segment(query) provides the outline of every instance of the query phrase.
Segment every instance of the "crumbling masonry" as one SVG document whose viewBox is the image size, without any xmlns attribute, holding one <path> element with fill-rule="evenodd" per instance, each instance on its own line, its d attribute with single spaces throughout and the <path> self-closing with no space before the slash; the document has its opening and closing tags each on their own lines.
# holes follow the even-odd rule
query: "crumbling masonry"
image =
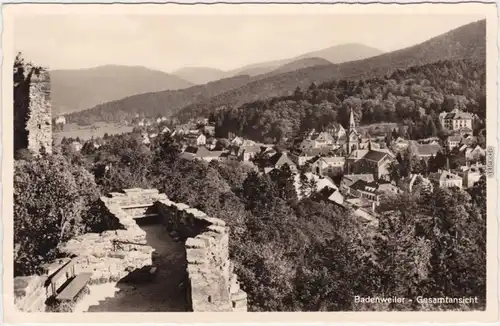
<svg viewBox="0 0 500 326">
<path fill-rule="evenodd" d="M 43 69 L 38 69 L 30 67 L 21 66 L 14 69 L 14 152 L 23 149 L 28 149 L 34 154 L 39 154 L 44 149 L 47 153 L 51 153 L 52 149 L 52 126 L 51 113 L 50 90 L 50 75 L 48 71 Z"/>
<path fill-rule="evenodd" d="M 153 249 L 147 245 L 146 232 L 139 227 L 134 218 L 147 216 L 164 225 L 166 233 L 175 234 L 185 245 L 186 261 L 182 262 L 186 268 L 186 277 L 188 281 L 187 292 L 188 304 L 191 311 L 200 312 L 247 311 L 247 295 L 240 287 L 229 258 L 228 244 L 229 240 L 229 231 L 224 221 L 211 217 L 200 211 L 183 204 L 170 201 L 165 194 L 161 194 L 155 189 L 128 189 L 102 198 L 103 208 L 116 223 L 117 229 L 99 233 L 89 233 L 71 239 L 60 249 L 67 255 L 76 260 L 77 272 L 93 272 L 92 281 L 101 282 L 115 282 L 127 275 L 133 269 L 151 265 L 152 261 Z M 43 289 L 44 281 L 68 260 L 64 259 L 44 266 L 45 275 L 15 278 L 15 290 L 16 304 L 22 311 L 45 311 L 44 303 L 49 292 Z M 141 243 L 146 245 L 138 247 L 133 245 L 117 248 L 112 245 L 116 240 L 124 242 Z"/>
</svg>

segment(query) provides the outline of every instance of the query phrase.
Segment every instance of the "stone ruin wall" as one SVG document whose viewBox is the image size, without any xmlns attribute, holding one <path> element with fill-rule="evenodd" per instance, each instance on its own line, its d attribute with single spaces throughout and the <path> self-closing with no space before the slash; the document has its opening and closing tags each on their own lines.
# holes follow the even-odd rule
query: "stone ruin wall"
<svg viewBox="0 0 500 326">
<path fill-rule="evenodd" d="M 47 153 L 52 153 L 52 120 L 50 90 L 50 73 L 43 69 L 38 72 L 32 71 L 28 72 L 24 81 L 17 85 L 14 91 L 14 150 L 25 148 L 38 155 L 43 147 Z"/>
<path fill-rule="evenodd" d="M 240 288 L 237 275 L 233 273 L 233 266 L 229 258 L 229 231 L 224 221 L 217 218 L 210 217 L 198 210 L 181 203 L 176 203 L 164 198 L 156 203 L 157 211 L 168 230 L 186 240 L 185 245 L 186 249 L 187 269 L 189 279 L 188 296 L 193 312 L 215 312 L 228 311 L 247 312 L 247 294 Z"/>
<path fill-rule="evenodd" d="M 29 90 L 29 101 L 30 113 L 26 128 L 28 131 L 28 149 L 38 154 L 43 146 L 48 153 L 52 153 L 52 118 L 50 92 L 50 75 L 48 71 L 42 70 L 39 75 L 33 74 L 31 80 Z"/>
<path fill-rule="evenodd" d="M 61 247 L 62 253 L 76 260 L 75 273 L 92 272 L 91 283 L 116 282 L 133 270 L 152 264 L 153 247 L 122 243 L 118 248 L 113 245 L 113 240 L 147 244 L 145 231 L 140 228 L 134 219 L 134 215 L 147 213 L 153 208 L 168 231 L 185 240 L 187 273 L 189 278 L 188 295 L 192 310 L 196 312 L 209 311 L 247 311 L 247 297 L 245 292 L 240 289 L 237 276 L 233 273 L 228 251 L 229 233 L 224 221 L 209 217 L 204 213 L 186 205 L 170 201 L 165 194 L 161 194 L 155 189 L 127 189 L 120 193 L 112 193 L 107 197 L 100 197 L 111 218 L 116 218 L 119 229 L 96 233 L 88 233 L 71 239 Z M 21 311 L 36 312 L 45 310 L 45 301 L 50 295 L 50 288 L 45 283 L 49 277 L 70 260 L 70 258 L 62 258 L 43 266 L 44 276 L 15 277 L 14 288 L 16 305 Z M 124 211 L 125 207 L 137 207 L 129 211 Z"/>
</svg>

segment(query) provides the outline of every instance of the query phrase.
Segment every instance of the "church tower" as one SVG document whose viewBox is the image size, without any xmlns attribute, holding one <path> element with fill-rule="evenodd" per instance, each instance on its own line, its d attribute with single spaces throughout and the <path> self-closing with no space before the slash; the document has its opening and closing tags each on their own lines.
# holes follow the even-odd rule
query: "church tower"
<svg viewBox="0 0 500 326">
<path fill-rule="evenodd" d="M 348 131 L 347 136 L 347 146 L 346 150 L 348 155 L 354 150 L 357 150 L 359 146 L 359 135 L 356 129 L 356 127 L 353 112 L 351 108 L 350 114 Z"/>
</svg>

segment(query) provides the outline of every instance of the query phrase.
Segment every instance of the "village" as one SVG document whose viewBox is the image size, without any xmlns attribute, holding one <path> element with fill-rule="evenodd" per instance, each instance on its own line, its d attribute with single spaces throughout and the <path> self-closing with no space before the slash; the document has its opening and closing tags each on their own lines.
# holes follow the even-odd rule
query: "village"
<svg viewBox="0 0 500 326">
<path fill-rule="evenodd" d="M 471 187 L 485 174 L 485 148 L 481 147 L 473 133 L 474 120 L 479 117 L 455 108 L 452 112 L 443 112 L 439 115 L 440 123 L 449 135 L 443 141 L 436 137 L 413 140 L 399 135 L 393 131 L 389 138 L 385 133 L 371 134 L 359 130 L 351 110 L 348 128 L 338 123 L 332 128 L 322 131 L 310 130 L 302 135 L 288 141 L 289 147 L 260 143 L 231 133 L 225 138 L 215 138 L 216 128 L 207 118 L 182 124 L 162 116 L 155 119 L 139 118 L 130 122 L 134 127 L 134 132 L 140 133 L 144 145 L 149 146 L 160 134 L 168 134 L 181 145 L 181 158 L 189 160 L 212 161 L 236 161 L 260 173 L 268 174 L 287 165 L 294 175 L 296 192 L 299 199 L 314 193 L 322 199 L 344 207 L 352 208 L 357 216 L 361 217 L 369 223 L 377 223 L 377 208 L 385 196 L 406 191 L 412 192 L 417 186 L 466 189 Z M 85 146 L 99 147 L 106 142 L 106 136 L 85 142 L 77 140 L 70 140 L 70 144 L 77 153 Z M 421 168 L 401 168 L 403 161 L 411 160 Z M 56 125 L 66 123 L 63 116 L 54 120 Z M 454 166 L 450 166 L 450 156 L 455 160 Z M 309 186 L 305 188 L 301 186 L 305 179 Z"/>
</svg>

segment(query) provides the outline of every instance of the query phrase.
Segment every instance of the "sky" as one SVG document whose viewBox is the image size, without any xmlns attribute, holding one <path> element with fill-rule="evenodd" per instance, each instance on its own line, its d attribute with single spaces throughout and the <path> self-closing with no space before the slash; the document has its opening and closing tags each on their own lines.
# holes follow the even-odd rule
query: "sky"
<svg viewBox="0 0 500 326">
<path fill-rule="evenodd" d="M 21 51 L 27 60 L 55 69 L 80 69 L 109 64 L 139 66 L 170 72 L 183 67 L 207 67 L 229 70 L 255 63 L 288 58 L 340 44 L 351 43 L 360 43 L 388 52 L 414 45 L 463 25 L 482 19 L 480 16 L 454 15 L 307 15 L 157 15 L 101 15 L 93 13 L 82 14 L 44 15 L 16 17 L 14 29 L 14 45 L 16 52 Z"/>
</svg>

